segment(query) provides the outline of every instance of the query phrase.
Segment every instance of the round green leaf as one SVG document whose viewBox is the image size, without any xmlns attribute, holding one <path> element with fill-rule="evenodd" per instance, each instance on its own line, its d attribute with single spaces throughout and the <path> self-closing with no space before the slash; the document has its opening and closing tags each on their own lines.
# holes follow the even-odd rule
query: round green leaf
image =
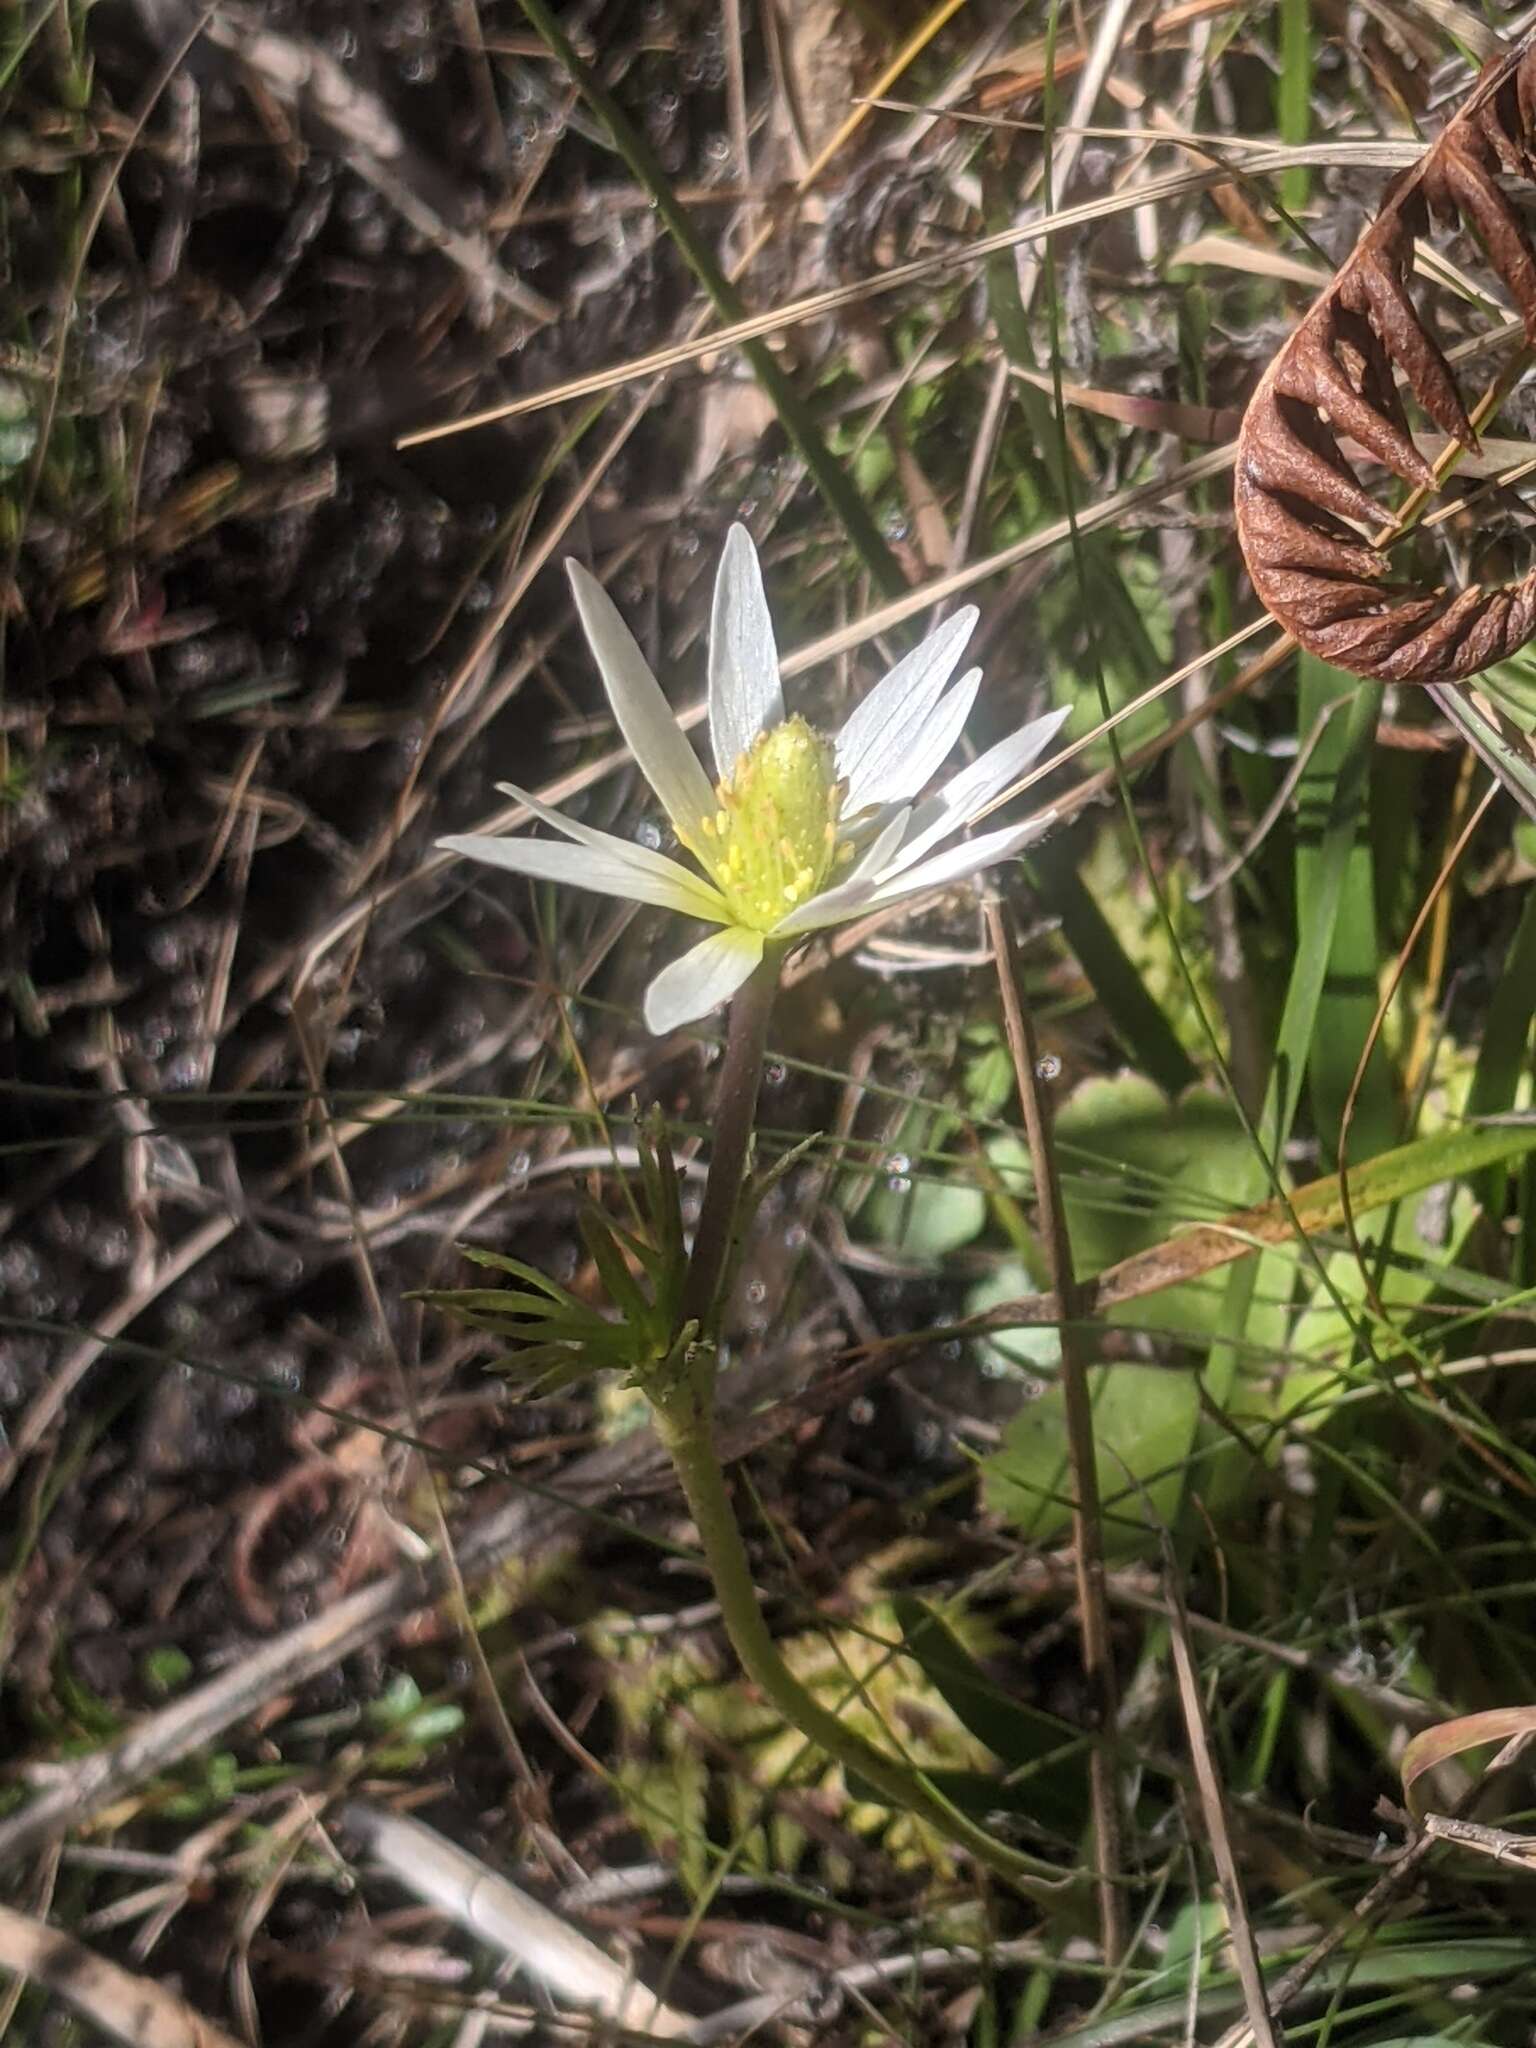
<svg viewBox="0 0 1536 2048">
<path fill-rule="evenodd" d="M 1194 1375 L 1136 1364 L 1119 1363 L 1089 1369 L 1098 1483 L 1105 1514 L 1105 1554 L 1120 1560 L 1156 1544 L 1158 1526 L 1176 1516 L 1182 1475 L 1197 1421 L 1198 1393 Z M 1071 1523 L 1072 1487 L 1063 1396 L 1059 1383 L 1020 1410 L 1008 1426 L 1003 1446 L 981 1464 L 986 1505 L 1035 1542 L 1052 1543 L 1064 1535 Z"/>
</svg>

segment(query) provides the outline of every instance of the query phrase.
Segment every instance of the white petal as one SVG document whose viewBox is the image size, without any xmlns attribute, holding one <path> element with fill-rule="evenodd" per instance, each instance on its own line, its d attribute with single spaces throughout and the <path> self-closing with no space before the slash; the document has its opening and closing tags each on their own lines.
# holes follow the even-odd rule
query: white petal
<svg viewBox="0 0 1536 2048">
<path fill-rule="evenodd" d="M 711 921 L 720 921 L 725 914 L 723 901 L 681 865 L 653 855 L 651 860 L 660 862 L 663 872 L 634 857 L 643 850 L 611 835 L 593 833 L 596 844 L 571 845 L 521 836 L 465 835 L 441 839 L 436 844 L 444 850 L 531 878 L 570 884 L 595 892 L 666 908 Z"/>
<path fill-rule="evenodd" d="M 871 907 L 882 908 L 917 893 L 961 880 L 1006 859 L 1039 836 L 1053 820 L 1054 813 L 1043 813 L 1022 824 L 1004 828 L 955 845 L 932 858 L 876 884 Z"/>
<path fill-rule="evenodd" d="M 713 907 L 699 914 L 725 918 L 724 900 L 714 885 L 678 862 L 654 850 L 591 827 L 545 804 L 529 791 L 509 782 L 496 784 L 497 789 L 525 807 L 535 818 L 583 846 L 621 854 L 637 867 L 669 882 L 675 882 L 679 874 L 694 883 Z"/>
<path fill-rule="evenodd" d="M 796 936 L 853 918 L 868 904 L 897 851 L 912 815 L 910 807 L 904 807 L 878 832 L 842 882 L 815 895 L 782 919 L 775 929 L 775 936 Z"/>
<path fill-rule="evenodd" d="M 910 806 L 904 806 L 894 814 L 857 860 L 840 887 L 871 879 L 878 883 L 902 845 L 913 814 Z"/>
<path fill-rule="evenodd" d="M 702 1017 L 733 996 L 760 963 L 764 945 L 762 934 L 739 927 L 728 927 L 711 935 L 660 972 L 649 985 L 643 1007 L 648 1030 L 658 1036 Z"/>
<path fill-rule="evenodd" d="M 1047 812 L 1015 826 L 990 833 L 954 847 L 917 866 L 903 870 L 900 857 L 883 871 L 845 882 L 814 897 L 775 926 L 775 936 L 789 938 L 851 920 L 867 912 L 889 908 L 911 896 L 968 877 L 1007 858 L 1040 835 L 1053 822 L 1055 814 Z"/>
<path fill-rule="evenodd" d="M 886 780 L 900 769 L 901 761 L 949 680 L 979 615 L 975 607 L 966 607 L 952 616 L 898 664 L 852 713 L 837 740 L 837 770 L 850 786 L 846 806 L 850 813 L 887 799 Z"/>
<path fill-rule="evenodd" d="M 723 780 L 764 729 L 786 720 L 774 634 L 757 553 L 747 529 L 738 522 L 729 531 L 715 582 L 710 630 L 708 704 L 711 742 L 717 777 Z"/>
<path fill-rule="evenodd" d="M 928 782 L 953 749 L 974 704 L 983 674 L 979 668 L 971 669 L 940 699 L 891 771 L 881 790 L 882 801 L 909 800 Z"/>
<path fill-rule="evenodd" d="M 821 892 L 789 914 L 775 928 L 775 937 L 790 938 L 853 920 L 871 906 L 876 892 L 876 882 L 866 877 L 845 882 Z"/>
<path fill-rule="evenodd" d="M 633 637 L 607 593 L 577 562 L 566 562 L 578 611 L 623 738 L 680 834 L 696 838 L 701 820 L 715 811 L 715 798 L 708 778 Z"/>
<path fill-rule="evenodd" d="M 1054 736 L 1071 712 L 1069 708 L 1049 713 L 996 744 L 958 774 L 914 814 L 912 832 L 893 864 L 898 871 L 971 821 L 1018 778 Z"/>
</svg>

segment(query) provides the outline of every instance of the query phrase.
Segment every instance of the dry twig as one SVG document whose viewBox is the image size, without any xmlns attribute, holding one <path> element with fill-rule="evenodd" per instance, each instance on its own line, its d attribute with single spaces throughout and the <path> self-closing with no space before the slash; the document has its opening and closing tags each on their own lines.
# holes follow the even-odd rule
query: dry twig
<svg viewBox="0 0 1536 2048">
<path fill-rule="evenodd" d="M 1059 1311 L 1060 1370 L 1071 1468 L 1073 1548 L 1080 1616 L 1084 1675 L 1095 1702 L 1101 1738 L 1089 1753 L 1094 1826 L 1095 1875 L 1103 1959 L 1112 1967 L 1124 1954 L 1127 1928 L 1119 1879 L 1123 1837 L 1118 1777 L 1112 1740 L 1118 1720 L 1118 1688 L 1109 1631 L 1091 1391 L 1081 1337 L 1080 1302 L 1050 1127 L 1050 1105 L 1043 1088 L 1032 1021 L 1025 1000 L 1012 936 L 1002 904 L 994 896 L 986 902 L 985 917 L 1002 1000 L 1006 1033 L 1029 1145 L 1040 1233 Z"/>
<path fill-rule="evenodd" d="M 690 2035 L 694 2022 L 649 1992 L 632 1974 L 543 1905 L 433 1829 L 416 1820 L 356 1803 L 345 1809 L 344 1820 L 362 1838 L 373 1857 L 414 1894 L 440 1909 L 476 1938 L 494 1944 L 559 2000 L 589 2008 L 608 2024 L 669 2039 Z"/>
<path fill-rule="evenodd" d="M 48 1989 L 111 2039 L 130 2048 L 247 2048 L 236 2037 L 202 2016 L 178 1996 L 149 1979 L 131 1974 L 71 1937 L 0 1904 L 0 1967 Z"/>
</svg>

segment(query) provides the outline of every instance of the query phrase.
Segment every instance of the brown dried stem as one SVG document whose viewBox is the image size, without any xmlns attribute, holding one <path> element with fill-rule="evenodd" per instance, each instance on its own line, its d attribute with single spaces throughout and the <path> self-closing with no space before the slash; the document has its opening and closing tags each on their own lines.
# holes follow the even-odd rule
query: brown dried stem
<svg viewBox="0 0 1536 2048">
<path fill-rule="evenodd" d="M 1073 1550 L 1080 1619 L 1084 1676 L 1094 1698 L 1101 1738 L 1090 1751 L 1090 1787 L 1093 1811 L 1094 1871 L 1103 1961 L 1112 1968 L 1126 1952 L 1126 1920 L 1119 1876 L 1123 1835 L 1114 1738 L 1118 1716 L 1118 1688 L 1109 1630 L 1091 1393 L 1079 1326 L 1080 1300 L 1051 1136 L 1049 1103 L 1041 1088 L 1033 1024 L 1023 994 L 1013 937 L 1003 905 L 993 896 L 985 905 L 987 930 L 997 972 L 1008 1044 L 1015 1073 L 1031 1158 L 1040 1231 L 1058 1310 L 1062 1384 L 1073 1494 Z"/>
</svg>

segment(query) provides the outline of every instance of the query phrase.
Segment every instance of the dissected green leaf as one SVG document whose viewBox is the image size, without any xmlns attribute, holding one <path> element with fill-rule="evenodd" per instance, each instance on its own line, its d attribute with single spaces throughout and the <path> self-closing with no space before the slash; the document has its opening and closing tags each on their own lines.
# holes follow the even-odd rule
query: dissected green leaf
<svg viewBox="0 0 1536 2048">
<path fill-rule="evenodd" d="M 577 1298 L 547 1275 L 527 1263 L 480 1245 L 459 1245 L 460 1253 L 471 1263 L 507 1273 L 569 1308 L 582 1307 Z"/>
<path fill-rule="evenodd" d="M 633 1276 L 602 1212 L 589 1204 L 584 1206 L 577 1222 L 583 1241 L 596 1266 L 611 1306 L 638 1331 L 651 1321 L 652 1305 Z"/>
<path fill-rule="evenodd" d="M 660 1122 L 645 1118 L 637 1130 L 643 1225 L 652 1239 L 649 1243 L 616 1223 L 595 1202 L 585 1205 L 578 1220 L 582 1238 L 603 1288 L 603 1301 L 587 1303 L 527 1262 L 482 1246 L 460 1247 L 469 1262 L 506 1274 L 523 1285 L 503 1288 L 423 1289 L 411 1295 L 517 1347 L 498 1362 L 498 1368 L 520 1381 L 529 1395 L 555 1392 L 595 1372 L 611 1369 L 643 1375 L 673 1350 L 686 1267 L 677 1176 Z"/>
</svg>

